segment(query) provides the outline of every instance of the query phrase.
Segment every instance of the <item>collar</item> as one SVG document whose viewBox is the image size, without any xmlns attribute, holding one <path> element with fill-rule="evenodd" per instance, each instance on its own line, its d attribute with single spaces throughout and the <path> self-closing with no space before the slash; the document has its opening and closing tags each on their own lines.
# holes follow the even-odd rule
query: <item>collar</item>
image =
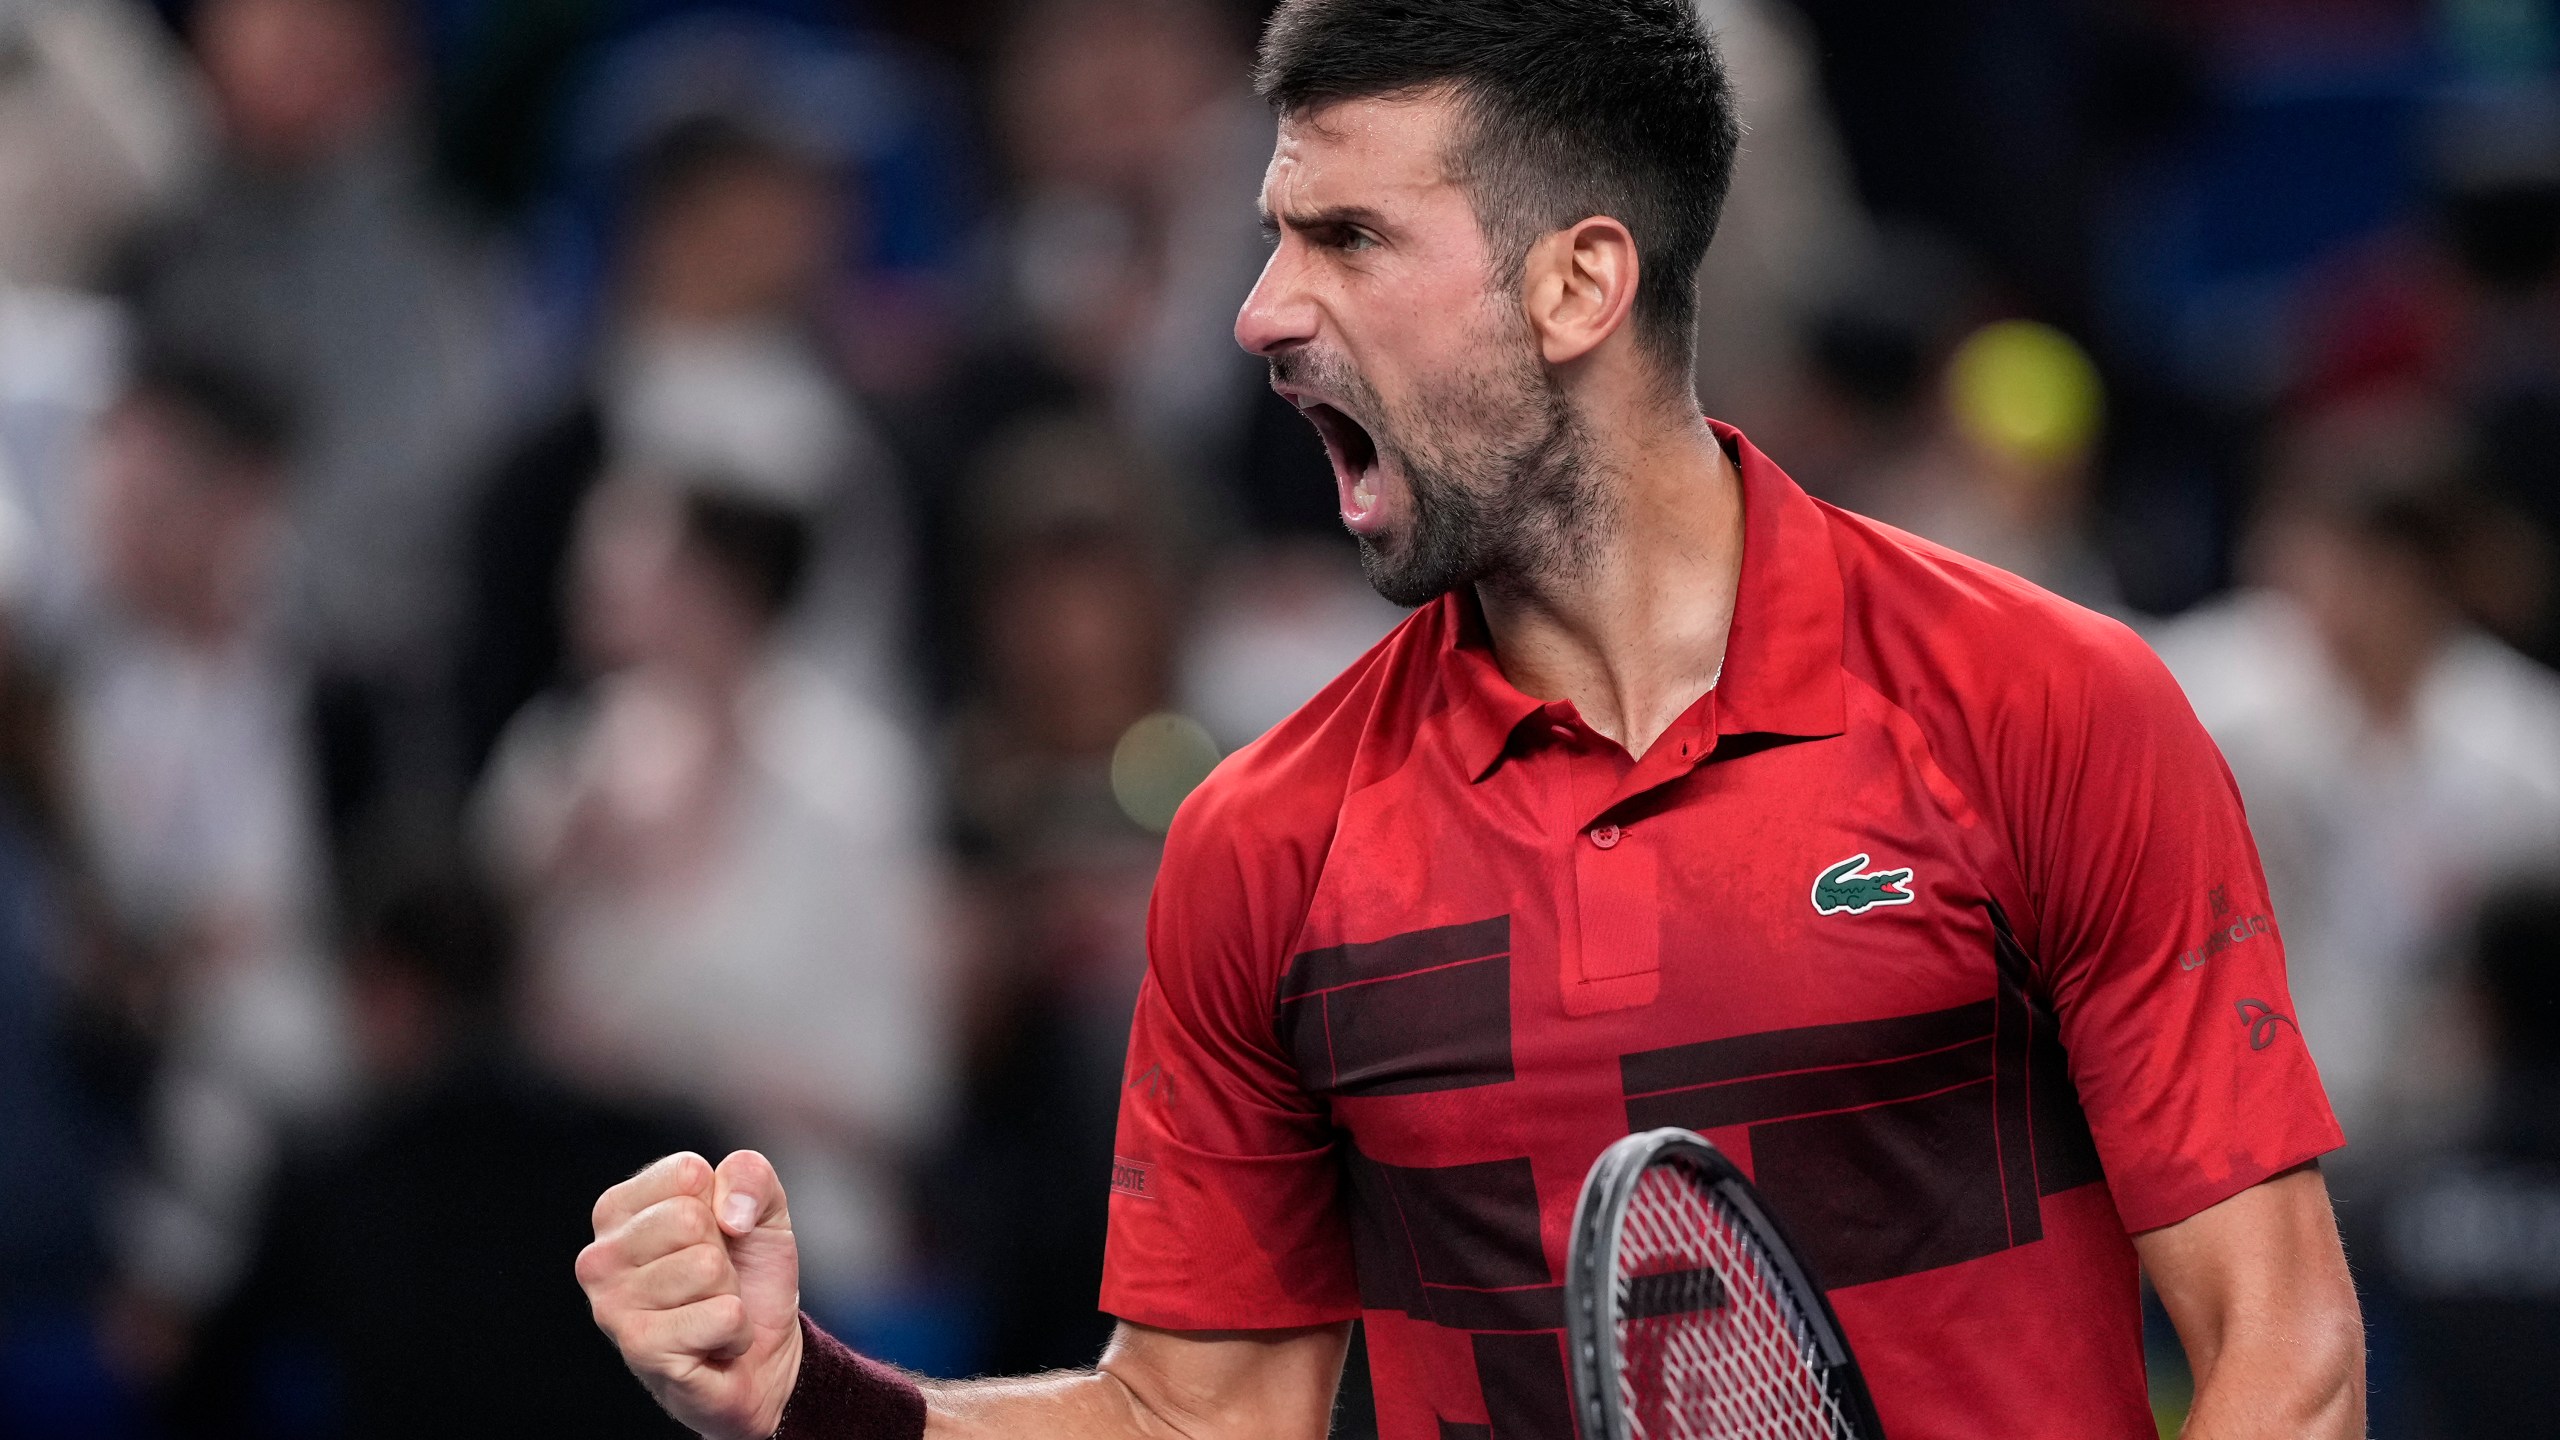
<svg viewBox="0 0 2560 1440">
<path fill-rule="evenodd" d="M 1846 726 L 1841 662 L 1845 608 L 1838 564 L 1821 507 L 1731 425 L 1710 419 L 1709 426 L 1740 470 L 1744 511 L 1744 539 L 1738 594 L 1720 678 L 1714 689 L 1665 733 L 1668 740 L 1690 725 L 1719 736 L 1756 735 L 1810 738 L 1840 734 Z M 1441 637 L 1442 666 L 1451 699 L 1444 724 L 1472 779 L 1482 779 L 1500 762 L 1520 724 L 1549 705 L 1518 690 L 1501 674 L 1473 586 L 1462 586 L 1433 602 Z"/>
</svg>

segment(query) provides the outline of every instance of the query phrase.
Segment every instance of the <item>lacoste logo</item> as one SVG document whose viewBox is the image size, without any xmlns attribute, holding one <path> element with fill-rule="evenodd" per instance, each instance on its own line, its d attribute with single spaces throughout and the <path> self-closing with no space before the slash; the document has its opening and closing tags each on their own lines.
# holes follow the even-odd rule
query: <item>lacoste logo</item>
<svg viewBox="0 0 2560 1440">
<path fill-rule="evenodd" d="M 1155 1198 L 1149 1188 L 1152 1167 L 1144 1162 L 1115 1155 L 1113 1161 L 1111 1191 L 1142 1199 Z"/>
<path fill-rule="evenodd" d="M 1810 900 L 1817 913 L 1825 915 L 1840 912 L 1856 915 L 1879 906 L 1910 904 L 1917 898 L 1907 887 L 1914 873 L 1909 867 L 1879 871 L 1869 874 L 1858 873 L 1870 862 L 1870 855 L 1861 852 L 1824 870 L 1814 881 Z"/>
<path fill-rule="evenodd" d="M 2293 1026 L 2298 1034 L 2298 1026 L 2291 1018 L 2277 1011 L 2264 1000 L 2244 998 L 2236 1002 L 2235 1008 L 2242 1023 L 2248 1028 L 2250 1048 L 2254 1051 L 2265 1049 L 2275 1041 L 2282 1026 Z"/>
</svg>

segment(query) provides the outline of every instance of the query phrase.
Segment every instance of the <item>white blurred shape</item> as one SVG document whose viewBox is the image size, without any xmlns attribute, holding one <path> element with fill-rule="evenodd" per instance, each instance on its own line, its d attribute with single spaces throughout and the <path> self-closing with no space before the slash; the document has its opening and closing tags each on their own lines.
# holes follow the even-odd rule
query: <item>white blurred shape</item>
<svg viewBox="0 0 2560 1440">
<path fill-rule="evenodd" d="M 1262 734 L 1309 700 L 1401 621 L 1403 612 L 1374 593 L 1344 548 L 1309 545 L 1277 548 L 1228 559 L 1212 575 L 1180 657 L 1177 684 L 1181 711 L 1200 720 L 1221 747 L 1230 752 Z"/>
</svg>

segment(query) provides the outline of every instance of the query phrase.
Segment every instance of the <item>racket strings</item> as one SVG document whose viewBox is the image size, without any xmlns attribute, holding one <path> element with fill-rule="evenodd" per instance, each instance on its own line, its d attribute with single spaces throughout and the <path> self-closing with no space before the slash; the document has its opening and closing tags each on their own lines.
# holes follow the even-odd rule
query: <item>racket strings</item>
<svg viewBox="0 0 2560 1440">
<path fill-rule="evenodd" d="M 1615 1276 L 1620 1400 L 1636 1440 L 1832 1440 L 1854 1434 L 1816 1366 L 1816 1346 L 1807 1324 L 1793 1312 L 1759 1248 L 1707 1181 L 1684 1165 L 1654 1165 L 1640 1176 L 1625 1213 Z M 1691 1303 L 1664 1304 L 1665 1295 L 1685 1296 Z"/>
</svg>

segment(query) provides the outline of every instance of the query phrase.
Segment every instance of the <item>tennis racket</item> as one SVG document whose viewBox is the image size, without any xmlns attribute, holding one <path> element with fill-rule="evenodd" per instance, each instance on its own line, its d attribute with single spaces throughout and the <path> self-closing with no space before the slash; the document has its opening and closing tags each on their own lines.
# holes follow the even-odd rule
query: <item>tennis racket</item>
<svg viewBox="0 0 2560 1440">
<path fill-rule="evenodd" d="M 1621 1138 L 1595 1161 L 1581 1193 L 1570 1239 L 1566 1301 L 1573 1386 L 1583 1440 L 1885 1440 L 1869 1394 L 1827 1301 L 1756 1191 L 1724 1154 L 1691 1130 L 1665 1128 Z"/>
</svg>

